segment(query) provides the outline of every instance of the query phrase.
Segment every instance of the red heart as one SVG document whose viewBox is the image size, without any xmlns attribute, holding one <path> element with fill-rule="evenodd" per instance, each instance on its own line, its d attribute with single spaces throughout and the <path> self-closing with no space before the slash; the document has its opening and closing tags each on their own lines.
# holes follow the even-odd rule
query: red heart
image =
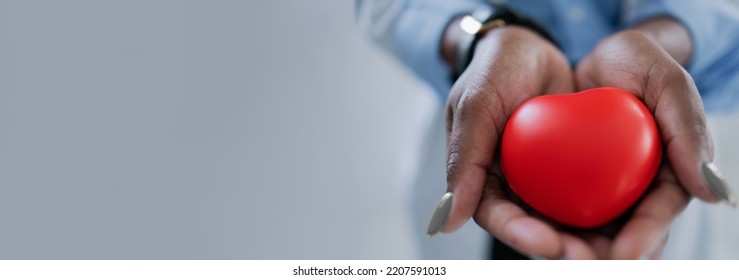
<svg viewBox="0 0 739 280">
<path fill-rule="evenodd" d="M 627 92 L 616 88 L 596 88 L 573 94 L 543 95 L 526 101 L 511 115 L 504 130 L 501 147 L 501 163 L 504 174 L 512 190 L 529 205 L 542 214 L 558 222 L 575 227 L 588 228 L 603 225 L 620 215 L 639 199 L 650 184 L 660 164 L 662 151 L 660 138 L 653 116 L 639 99 Z"/>
</svg>

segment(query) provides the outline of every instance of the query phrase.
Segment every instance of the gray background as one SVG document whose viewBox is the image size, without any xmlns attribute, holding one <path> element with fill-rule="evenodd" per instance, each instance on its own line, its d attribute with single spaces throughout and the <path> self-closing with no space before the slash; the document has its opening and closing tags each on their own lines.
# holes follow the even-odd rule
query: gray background
<svg viewBox="0 0 739 280">
<path fill-rule="evenodd" d="M 432 102 L 432 97 L 420 93 L 416 81 L 389 56 L 369 43 L 354 24 L 353 1 L 180 1 L 94 1 L 70 0 L 66 1 L 0 1 L 0 258 L 413 258 L 414 250 L 401 191 L 402 151 L 417 131 L 418 106 Z"/>
</svg>

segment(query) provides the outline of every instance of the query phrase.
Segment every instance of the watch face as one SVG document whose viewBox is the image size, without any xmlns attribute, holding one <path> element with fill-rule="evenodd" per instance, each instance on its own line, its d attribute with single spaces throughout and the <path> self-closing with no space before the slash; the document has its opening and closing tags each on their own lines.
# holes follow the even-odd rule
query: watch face
<svg viewBox="0 0 739 280">
<path fill-rule="evenodd" d="M 463 30 L 463 34 L 457 43 L 455 71 L 452 78 L 456 80 L 466 68 L 472 59 L 474 49 L 478 36 L 485 31 L 508 24 L 526 27 L 538 33 L 554 44 L 557 45 L 549 33 L 545 29 L 535 22 L 525 17 L 519 16 L 516 12 L 501 4 L 493 4 L 491 3 L 476 10 L 470 14 L 463 17 L 458 25 Z"/>
<path fill-rule="evenodd" d="M 470 35 L 474 35 L 475 34 L 481 29 L 482 25 L 483 24 L 472 16 L 468 15 L 466 15 L 461 19 L 460 24 L 461 29 L 466 33 Z"/>
</svg>

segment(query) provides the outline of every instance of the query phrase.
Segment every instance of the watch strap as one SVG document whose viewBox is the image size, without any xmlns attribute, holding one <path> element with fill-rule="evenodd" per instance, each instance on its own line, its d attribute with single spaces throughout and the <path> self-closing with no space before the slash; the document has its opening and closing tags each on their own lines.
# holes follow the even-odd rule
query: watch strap
<svg viewBox="0 0 739 280">
<path fill-rule="evenodd" d="M 557 46 L 557 43 L 546 29 L 540 24 L 533 20 L 518 13 L 502 4 L 493 4 L 491 3 L 462 18 L 458 26 L 462 29 L 460 38 L 457 44 L 455 70 L 452 77 L 454 82 L 461 75 L 471 62 L 474 53 L 474 49 L 477 43 L 484 33 L 492 29 L 508 25 L 514 25 L 529 28 Z"/>
</svg>

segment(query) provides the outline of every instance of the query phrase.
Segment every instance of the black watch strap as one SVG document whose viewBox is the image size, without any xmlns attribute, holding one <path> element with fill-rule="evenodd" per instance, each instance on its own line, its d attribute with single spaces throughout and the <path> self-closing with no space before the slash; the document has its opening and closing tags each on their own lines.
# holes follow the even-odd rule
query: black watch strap
<svg viewBox="0 0 739 280">
<path fill-rule="evenodd" d="M 484 33 L 489 30 L 507 25 L 514 25 L 529 28 L 554 44 L 558 44 L 544 27 L 530 18 L 521 15 L 505 5 L 499 4 L 489 4 L 484 7 L 475 11 L 471 14 L 464 16 L 460 22 L 460 28 L 463 30 L 461 38 L 457 44 L 456 63 L 452 79 L 454 81 L 458 79 L 471 62 L 476 44 Z"/>
</svg>

